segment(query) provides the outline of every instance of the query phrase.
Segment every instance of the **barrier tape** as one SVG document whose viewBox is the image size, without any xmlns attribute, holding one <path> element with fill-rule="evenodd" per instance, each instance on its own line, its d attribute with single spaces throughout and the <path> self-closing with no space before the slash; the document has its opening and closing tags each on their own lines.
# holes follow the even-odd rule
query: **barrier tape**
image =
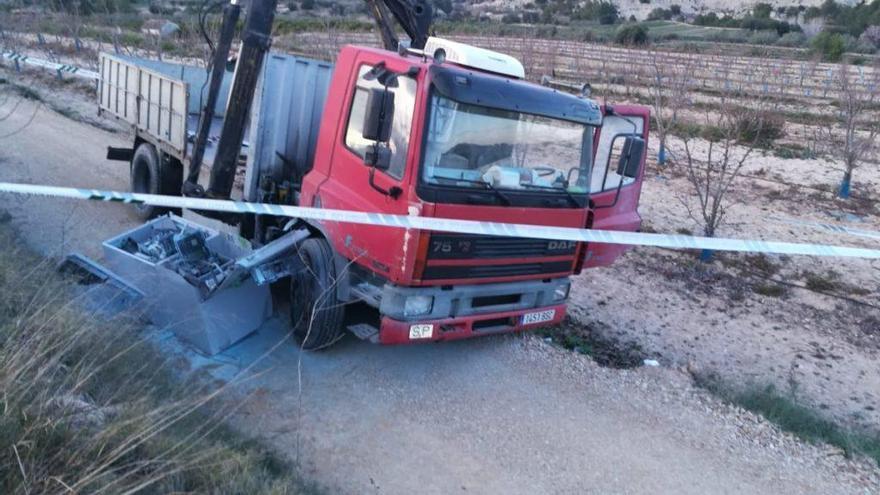
<svg viewBox="0 0 880 495">
<path fill-rule="evenodd" d="M 880 259 L 880 250 L 840 246 L 752 240 L 701 237 L 530 225 L 374 213 L 224 200 L 183 197 L 12 183 L 0 183 L 0 192 L 19 194 L 135 204 L 146 204 L 163 207 L 248 214 L 269 215 L 315 220 L 470 234 L 530 238 L 680 249 L 702 249 L 724 251 Z"/>
<path fill-rule="evenodd" d="M 4 58 L 14 62 L 23 63 L 39 67 L 71 74 L 80 77 L 87 79 L 93 79 L 97 80 L 100 76 L 97 72 L 88 70 L 72 65 L 53 62 L 14 52 L 1 52 L 0 58 Z"/>
<path fill-rule="evenodd" d="M 785 218 L 775 217 L 771 217 L 771 220 L 794 225 L 805 226 L 840 234 L 841 233 L 861 237 L 876 239 L 880 240 L 880 232 L 849 228 L 841 225 Z"/>
</svg>

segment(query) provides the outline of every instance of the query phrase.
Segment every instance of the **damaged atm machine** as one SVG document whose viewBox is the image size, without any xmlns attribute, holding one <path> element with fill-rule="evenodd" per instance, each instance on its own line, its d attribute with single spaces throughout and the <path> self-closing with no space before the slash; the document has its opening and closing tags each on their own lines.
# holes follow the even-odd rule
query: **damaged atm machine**
<svg viewBox="0 0 880 495">
<path fill-rule="evenodd" d="M 236 235 L 212 229 L 169 213 L 103 242 L 104 266 L 77 254 L 69 256 L 65 264 L 66 270 L 89 275 L 84 279 L 107 284 L 118 306 L 137 305 L 156 326 L 173 331 L 176 335 L 207 355 L 213 355 L 229 347 L 257 329 L 272 313 L 272 299 L 268 283 L 274 280 L 271 273 L 273 252 L 252 250 L 250 242 Z"/>
</svg>

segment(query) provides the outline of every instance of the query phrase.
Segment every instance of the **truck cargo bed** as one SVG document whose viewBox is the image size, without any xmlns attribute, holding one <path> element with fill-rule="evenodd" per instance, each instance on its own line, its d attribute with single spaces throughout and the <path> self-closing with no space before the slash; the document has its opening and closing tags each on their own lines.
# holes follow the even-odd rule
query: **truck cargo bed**
<svg viewBox="0 0 880 495">
<path fill-rule="evenodd" d="M 333 68 L 330 63 L 270 52 L 261 74 L 242 148 L 247 160 L 244 199 L 255 200 L 260 178 L 268 175 L 278 181 L 289 180 L 311 169 L 321 119 Z M 138 136 L 154 144 L 162 151 L 188 165 L 207 86 L 208 72 L 203 68 L 182 64 L 102 53 L 98 93 L 99 112 L 112 115 L 131 124 Z M 234 73 L 227 71 L 220 90 L 203 162 L 206 167 L 212 166 Z"/>
</svg>

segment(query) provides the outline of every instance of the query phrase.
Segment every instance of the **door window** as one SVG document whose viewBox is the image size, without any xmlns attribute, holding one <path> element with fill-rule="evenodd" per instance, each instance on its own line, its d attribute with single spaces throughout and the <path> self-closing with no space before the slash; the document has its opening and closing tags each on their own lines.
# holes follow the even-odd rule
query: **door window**
<svg viewBox="0 0 880 495">
<path fill-rule="evenodd" d="M 635 124 L 635 133 L 640 136 L 643 132 L 644 120 L 639 117 L 631 117 L 627 119 L 617 116 L 606 116 L 603 121 L 591 179 L 591 192 L 596 193 L 616 189 L 622 179 L 624 187 L 636 179 L 621 176 L 617 174 L 617 165 L 623 149 L 625 138 L 634 132 L 633 124 Z"/>
<path fill-rule="evenodd" d="M 416 81 L 411 77 L 401 75 L 397 79 L 397 86 L 388 88 L 395 96 L 391 135 L 389 142 L 389 148 L 392 154 L 390 166 L 386 173 L 398 179 L 402 178 L 404 173 L 415 104 Z M 371 70 L 371 66 L 363 65 L 359 71 L 356 89 L 354 93 L 345 138 L 345 146 L 363 160 L 366 148 L 374 143 L 365 139 L 362 134 L 362 128 L 370 88 L 382 88 L 382 84 L 375 80 L 369 81 L 363 79 L 364 75 Z"/>
</svg>

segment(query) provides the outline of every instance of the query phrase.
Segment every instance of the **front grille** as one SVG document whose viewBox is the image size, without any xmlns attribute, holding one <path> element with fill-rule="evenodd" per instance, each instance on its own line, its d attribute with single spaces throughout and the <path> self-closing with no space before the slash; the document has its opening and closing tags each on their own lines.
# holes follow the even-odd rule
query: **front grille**
<svg viewBox="0 0 880 495">
<path fill-rule="evenodd" d="M 451 266 L 426 266 L 422 279 L 427 280 L 481 278 L 562 273 L 569 272 L 572 267 L 572 261 L 561 261 L 559 262 L 529 263 L 502 265 Z"/>
<path fill-rule="evenodd" d="M 433 234 L 430 239 L 427 256 L 429 260 L 463 259 L 518 258 L 558 256 L 569 256 L 574 255 L 577 243 L 572 241 L 563 241 L 478 235 L 442 234 Z"/>
<path fill-rule="evenodd" d="M 503 329 L 507 327 L 512 327 L 516 325 L 516 318 L 512 317 L 506 317 L 502 318 L 498 318 L 475 321 L 472 325 L 472 329 L 475 331 L 482 331 L 492 329 Z"/>
<path fill-rule="evenodd" d="M 471 303 L 471 308 L 478 308 L 490 306 L 494 306 L 516 304 L 520 302 L 521 298 L 521 294 L 510 294 L 506 295 L 482 296 L 472 298 Z"/>
</svg>

